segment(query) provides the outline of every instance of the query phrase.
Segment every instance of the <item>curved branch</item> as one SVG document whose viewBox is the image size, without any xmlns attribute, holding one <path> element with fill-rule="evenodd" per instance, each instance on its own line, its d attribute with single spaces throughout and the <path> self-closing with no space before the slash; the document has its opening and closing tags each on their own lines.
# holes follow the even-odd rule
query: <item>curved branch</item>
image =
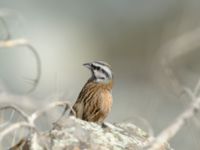
<svg viewBox="0 0 200 150">
<path fill-rule="evenodd" d="M 33 123 L 34 123 L 37 118 L 38 118 L 46 112 L 56 107 L 60 106 L 64 107 L 64 105 L 66 110 L 66 106 L 68 110 L 68 108 L 73 112 L 71 113 L 75 114 L 74 110 L 72 109 L 74 108 L 72 108 L 70 103 L 65 101 L 54 101 L 56 102 L 52 102 L 52 103 L 48 105 L 44 108 L 33 113 L 29 118 L 30 122 Z"/>
<path fill-rule="evenodd" d="M 34 54 L 36 61 L 37 71 L 37 75 L 35 79 L 34 80 L 34 86 L 30 89 L 29 89 L 28 93 L 30 93 L 34 91 L 38 85 L 41 78 L 41 72 L 42 68 L 40 56 L 39 55 L 35 48 L 30 44 L 29 44 L 26 46 L 30 48 L 28 49 Z"/>
<path fill-rule="evenodd" d="M 19 112 L 19 114 L 25 121 L 29 122 L 29 117 L 23 110 L 18 107 L 14 105 L 6 105 L 8 106 L 4 106 L 0 107 L 0 111 L 3 110 L 7 109 L 11 109 L 17 112 L 18 114 Z"/>
<path fill-rule="evenodd" d="M 4 48 L 17 47 L 24 46 L 28 48 L 34 55 L 36 60 L 37 69 L 37 73 L 36 78 L 32 81 L 34 81 L 34 86 L 30 89 L 29 89 L 27 93 L 30 93 L 34 91 L 38 85 L 39 82 L 41 77 L 41 71 L 42 69 L 41 64 L 41 60 L 38 53 L 34 47 L 25 39 L 21 38 L 22 39 L 8 40 L 4 41 L 0 41 L 0 48 Z"/>
<path fill-rule="evenodd" d="M 183 125 L 185 125 L 187 121 L 196 115 L 200 110 L 200 98 L 196 98 L 196 100 L 192 102 L 190 106 L 184 112 L 178 116 L 172 124 L 165 129 L 156 137 L 151 146 L 148 150 L 155 150 L 159 149 L 171 139 L 178 133 L 178 131 L 182 129 Z"/>
<path fill-rule="evenodd" d="M 30 123 L 24 122 L 19 122 L 14 124 L 13 124 L 2 131 L 0 135 L 0 141 L 2 141 L 5 136 L 11 132 L 20 128 L 29 128 L 27 129 L 32 130 L 38 134 L 39 134 L 38 130 L 32 125 L 28 124 Z"/>
</svg>

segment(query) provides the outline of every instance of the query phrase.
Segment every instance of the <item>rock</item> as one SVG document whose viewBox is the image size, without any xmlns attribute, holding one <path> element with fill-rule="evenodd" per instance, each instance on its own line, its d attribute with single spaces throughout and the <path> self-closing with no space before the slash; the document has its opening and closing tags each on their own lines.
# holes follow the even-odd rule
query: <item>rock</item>
<svg viewBox="0 0 200 150">
<path fill-rule="evenodd" d="M 44 134 L 37 138 L 35 136 L 36 134 L 30 138 L 33 141 L 27 143 L 32 143 L 32 150 L 35 145 L 39 146 L 37 144 L 33 144 L 39 140 L 39 144 L 44 149 L 61 150 L 125 150 L 123 149 L 130 150 L 142 150 L 144 145 L 149 140 L 148 134 L 141 130 L 141 129 L 130 123 L 120 123 L 114 124 L 106 123 L 106 127 L 104 128 L 100 125 L 93 123 L 88 122 L 72 117 L 66 117 L 68 118 L 63 118 L 54 124 L 54 126 L 52 130 Z M 166 146 L 165 150 L 171 149 Z M 35 141 L 34 143 L 33 138 Z"/>
</svg>

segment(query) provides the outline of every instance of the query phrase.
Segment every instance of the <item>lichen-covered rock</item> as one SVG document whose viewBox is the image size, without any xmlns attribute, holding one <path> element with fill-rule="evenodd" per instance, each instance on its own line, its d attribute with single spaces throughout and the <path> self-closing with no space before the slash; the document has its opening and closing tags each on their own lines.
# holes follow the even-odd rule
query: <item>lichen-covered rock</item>
<svg viewBox="0 0 200 150">
<path fill-rule="evenodd" d="M 125 150 L 123 149 L 132 150 L 142 150 L 144 145 L 147 141 L 148 139 L 148 135 L 143 131 L 141 129 L 130 123 L 122 123 L 111 125 L 113 124 L 106 123 L 107 127 L 106 128 L 102 128 L 102 126 L 95 123 L 91 123 L 80 120 L 73 117 L 68 118 L 64 119 L 64 121 L 60 121 L 56 126 L 51 132 L 52 143 L 53 149 L 60 150 L 66 149 L 73 150 L 84 150 L 82 149 L 88 150 L 86 149 L 93 150 Z"/>
<path fill-rule="evenodd" d="M 53 129 L 45 133 L 39 134 L 41 135 L 33 134 L 29 139 L 25 139 L 24 142 L 27 150 L 32 149 L 34 150 L 34 147 L 40 147 L 40 149 L 65 150 L 143 150 L 145 145 L 148 141 L 149 138 L 147 134 L 139 128 L 133 124 L 129 123 L 122 123 L 114 124 L 106 123 L 106 127 L 103 128 L 102 126 L 95 123 L 92 123 L 77 119 L 71 116 L 72 117 L 66 117 L 61 119 L 55 123 Z M 162 150 L 166 150 L 170 149 L 165 146 Z M 19 147 L 23 150 L 26 150 L 22 147 Z M 17 149 L 11 149 L 14 150 L 19 150 Z"/>
</svg>

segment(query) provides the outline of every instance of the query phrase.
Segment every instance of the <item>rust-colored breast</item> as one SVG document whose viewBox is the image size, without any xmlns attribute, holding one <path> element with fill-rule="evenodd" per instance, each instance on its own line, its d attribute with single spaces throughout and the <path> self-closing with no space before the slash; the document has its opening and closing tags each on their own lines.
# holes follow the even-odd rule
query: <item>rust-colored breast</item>
<svg viewBox="0 0 200 150">
<path fill-rule="evenodd" d="M 112 96 L 111 92 L 112 86 L 112 82 L 111 82 L 107 84 L 103 84 L 92 82 L 88 83 L 86 83 L 86 84 L 83 88 L 74 106 L 74 108 L 77 114 L 76 116 L 81 119 L 88 121 L 102 123 L 108 115 L 109 111 L 110 112 L 112 105 Z"/>
<path fill-rule="evenodd" d="M 103 114 L 99 119 L 99 120 L 101 123 L 104 119 L 105 121 L 105 118 L 109 115 L 107 114 L 111 111 L 112 103 L 112 96 L 110 92 L 110 91 L 105 90 L 105 91 L 101 93 L 100 107 L 102 108 L 100 108 L 103 113 Z"/>
</svg>

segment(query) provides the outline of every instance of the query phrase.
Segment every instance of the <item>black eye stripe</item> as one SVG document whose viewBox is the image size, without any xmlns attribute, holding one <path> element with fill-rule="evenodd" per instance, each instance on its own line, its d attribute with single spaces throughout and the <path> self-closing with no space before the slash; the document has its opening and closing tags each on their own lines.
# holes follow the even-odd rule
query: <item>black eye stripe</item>
<svg viewBox="0 0 200 150">
<path fill-rule="evenodd" d="M 109 75 L 105 70 L 101 68 L 101 70 L 100 71 L 104 73 L 106 76 L 107 77 L 109 77 Z"/>
<path fill-rule="evenodd" d="M 91 67 L 95 69 L 96 65 L 95 67 L 92 63 L 91 66 Z"/>
<path fill-rule="evenodd" d="M 97 66 L 96 68 L 97 70 L 101 70 L 101 68 Z"/>
<path fill-rule="evenodd" d="M 92 68 L 95 70 L 102 72 L 104 74 L 105 74 L 106 77 L 109 78 L 109 74 L 102 68 L 99 66 L 97 66 L 93 64 L 91 64 Z"/>
<path fill-rule="evenodd" d="M 93 65 L 91 65 L 93 69 L 97 70 L 101 70 L 102 69 L 98 66 L 96 66 L 92 64 Z"/>
</svg>

